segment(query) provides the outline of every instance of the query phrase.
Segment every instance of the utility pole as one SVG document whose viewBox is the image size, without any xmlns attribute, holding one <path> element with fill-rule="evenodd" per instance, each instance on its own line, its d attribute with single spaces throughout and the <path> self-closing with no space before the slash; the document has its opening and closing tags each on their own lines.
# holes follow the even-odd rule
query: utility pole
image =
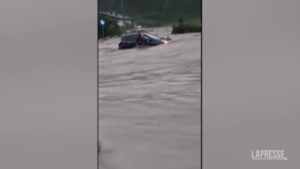
<svg viewBox="0 0 300 169">
<path fill-rule="evenodd" d="M 123 32 L 125 35 L 125 20 L 124 11 L 123 0 L 121 0 L 121 8 L 122 12 L 123 24 Z"/>
<path fill-rule="evenodd" d="M 102 26 L 103 40 L 105 38 L 104 31 L 105 20 L 101 19 L 100 22 L 100 23 Z"/>
<path fill-rule="evenodd" d="M 105 39 L 104 32 L 104 25 L 102 25 L 102 29 L 103 37 L 103 41 Z"/>
</svg>

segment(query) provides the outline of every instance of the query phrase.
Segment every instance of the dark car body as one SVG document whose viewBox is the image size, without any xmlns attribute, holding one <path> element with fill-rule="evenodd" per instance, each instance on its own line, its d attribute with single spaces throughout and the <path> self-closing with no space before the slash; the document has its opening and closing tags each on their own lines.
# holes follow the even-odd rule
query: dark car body
<svg viewBox="0 0 300 169">
<path fill-rule="evenodd" d="M 120 42 L 119 40 L 118 48 L 120 49 L 124 49 L 133 48 L 137 46 L 138 33 L 133 33 L 131 34 L 127 34 L 122 36 Z M 144 45 L 152 46 L 156 46 L 158 45 L 167 43 L 166 41 L 154 35 L 147 33 L 142 33 L 142 34 L 144 41 Z"/>
</svg>

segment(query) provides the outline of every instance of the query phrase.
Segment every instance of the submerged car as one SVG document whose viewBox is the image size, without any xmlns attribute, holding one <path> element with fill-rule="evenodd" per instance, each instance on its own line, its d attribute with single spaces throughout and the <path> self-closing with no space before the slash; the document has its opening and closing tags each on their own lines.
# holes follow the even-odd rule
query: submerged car
<svg viewBox="0 0 300 169">
<path fill-rule="evenodd" d="M 120 41 L 118 43 L 118 48 L 120 49 L 124 49 L 133 48 L 137 46 L 137 41 L 139 34 L 137 33 L 133 33 L 131 34 L 127 34 L 122 36 Z M 167 44 L 168 42 L 169 41 L 164 38 L 160 38 L 156 36 L 149 33 L 142 33 L 142 36 L 144 40 L 143 43 L 143 45 L 151 46 L 155 46 L 163 44 Z"/>
</svg>

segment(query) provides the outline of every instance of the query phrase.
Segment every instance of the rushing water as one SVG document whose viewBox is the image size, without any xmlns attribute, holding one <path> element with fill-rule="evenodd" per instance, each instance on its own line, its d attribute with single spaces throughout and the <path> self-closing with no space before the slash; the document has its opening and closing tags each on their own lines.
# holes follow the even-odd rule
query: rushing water
<svg viewBox="0 0 300 169">
<path fill-rule="evenodd" d="M 176 35 L 169 35 L 173 39 L 172 43 L 155 47 L 139 48 L 124 50 L 117 50 L 117 46 L 118 38 L 99 43 L 99 135 L 102 146 L 102 151 L 100 157 L 100 169 L 200 169 L 200 143 L 201 139 L 200 130 L 200 99 L 201 93 L 200 86 L 201 80 L 200 71 L 201 57 L 200 42 L 201 34 L 197 33 L 192 34 Z M 157 34 L 163 36 L 171 31 L 170 29 L 163 28 L 154 30 Z"/>
</svg>

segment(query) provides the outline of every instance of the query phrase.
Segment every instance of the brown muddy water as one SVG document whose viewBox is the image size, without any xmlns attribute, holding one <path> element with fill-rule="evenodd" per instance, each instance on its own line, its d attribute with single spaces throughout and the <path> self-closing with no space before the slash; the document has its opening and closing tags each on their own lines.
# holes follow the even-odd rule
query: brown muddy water
<svg viewBox="0 0 300 169">
<path fill-rule="evenodd" d="M 154 47 L 127 49 L 129 50 L 117 50 L 117 43 L 119 38 L 111 39 L 104 42 L 99 41 L 99 138 L 101 142 L 102 150 L 100 157 L 100 169 L 200 169 L 200 143 L 201 139 L 200 130 L 200 98 L 201 94 L 200 85 L 201 82 L 200 69 L 201 58 L 200 53 L 200 33 L 191 33 L 193 34 L 175 35 L 169 35 L 173 40 L 171 43 Z M 170 33 L 171 28 L 161 28 L 153 30 L 159 36 L 164 36 Z"/>
</svg>

